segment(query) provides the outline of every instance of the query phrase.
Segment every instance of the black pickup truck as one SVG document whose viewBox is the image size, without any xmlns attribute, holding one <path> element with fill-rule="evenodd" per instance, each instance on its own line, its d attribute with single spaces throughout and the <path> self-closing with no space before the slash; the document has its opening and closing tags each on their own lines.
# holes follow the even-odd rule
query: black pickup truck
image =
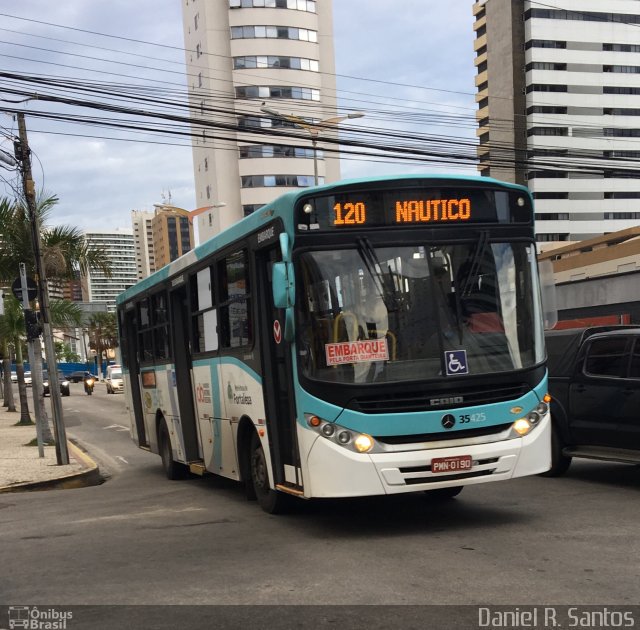
<svg viewBox="0 0 640 630">
<path fill-rule="evenodd" d="M 553 429 L 552 442 L 552 467 L 545 475 L 558 476 L 566 471 L 574 457 L 640 464 L 640 327 L 611 326 L 546 332 L 549 376 L 549 391 L 552 397 L 551 412 Z"/>
</svg>

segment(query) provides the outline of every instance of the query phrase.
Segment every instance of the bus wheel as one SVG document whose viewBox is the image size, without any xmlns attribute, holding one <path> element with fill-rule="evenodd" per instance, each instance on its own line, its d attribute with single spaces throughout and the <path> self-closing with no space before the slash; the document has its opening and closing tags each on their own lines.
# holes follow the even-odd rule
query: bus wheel
<svg viewBox="0 0 640 630">
<path fill-rule="evenodd" d="M 259 504 L 262 509 L 267 512 L 273 514 L 281 513 L 285 508 L 286 501 L 288 497 L 277 491 L 270 488 L 267 461 L 258 435 L 254 432 L 251 442 L 250 453 L 250 469 L 251 479 L 256 497 Z"/>
<path fill-rule="evenodd" d="M 163 468 L 168 479 L 175 480 L 184 479 L 187 475 L 187 470 L 184 465 L 174 461 L 173 458 L 169 434 L 166 423 L 163 417 L 160 423 L 158 433 L 158 437 L 159 449 Z"/>
<path fill-rule="evenodd" d="M 541 476 L 550 477 L 555 477 L 563 475 L 568 469 L 573 458 L 567 456 L 562 453 L 563 445 L 560 437 L 556 428 L 552 424 L 551 455 L 551 466 L 549 470 L 541 474 Z"/>
<path fill-rule="evenodd" d="M 439 500 L 446 500 L 451 499 L 459 495 L 463 488 L 463 486 L 456 486 L 454 487 L 449 487 L 441 488 L 430 490 L 426 490 L 425 493 L 430 499 Z"/>
</svg>

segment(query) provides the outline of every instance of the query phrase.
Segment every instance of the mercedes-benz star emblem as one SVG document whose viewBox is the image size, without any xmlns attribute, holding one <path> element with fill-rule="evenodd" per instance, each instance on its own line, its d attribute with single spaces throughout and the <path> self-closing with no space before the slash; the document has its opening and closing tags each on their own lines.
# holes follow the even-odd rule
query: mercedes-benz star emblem
<svg viewBox="0 0 640 630">
<path fill-rule="evenodd" d="M 449 429 L 453 427 L 454 426 L 456 421 L 454 416 L 451 414 L 446 414 L 442 419 L 441 421 L 442 425 L 445 429 Z"/>
</svg>

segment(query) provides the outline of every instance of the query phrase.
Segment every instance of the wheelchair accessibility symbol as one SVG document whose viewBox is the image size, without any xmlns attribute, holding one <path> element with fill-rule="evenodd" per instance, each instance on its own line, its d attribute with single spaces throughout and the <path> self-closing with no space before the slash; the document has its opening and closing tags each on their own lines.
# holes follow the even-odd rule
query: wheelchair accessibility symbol
<svg viewBox="0 0 640 630">
<path fill-rule="evenodd" d="M 453 351 L 445 351 L 446 375 L 468 374 L 468 370 L 466 350 L 457 350 Z"/>
</svg>

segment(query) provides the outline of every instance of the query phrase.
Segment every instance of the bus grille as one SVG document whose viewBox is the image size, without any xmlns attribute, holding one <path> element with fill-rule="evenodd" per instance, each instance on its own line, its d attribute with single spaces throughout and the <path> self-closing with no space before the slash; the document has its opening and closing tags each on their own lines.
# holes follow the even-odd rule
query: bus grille
<svg viewBox="0 0 640 630">
<path fill-rule="evenodd" d="M 485 385 L 481 387 L 463 388 L 451 391 L 445 391 L 434 389 L 428 392 L 423 391 L 388 393 L 354 398 L 349 401 L 345 408 L 364 413 L 373 414 L 443 410 L 455 408 L 461 408 L 501 402 L 518 399 L 530 391 L 530 387 L 524 383 L 498 388 L 489 388 Z M 431 404 L 432 400 L 445 396 L 449 398 L 462 398 L 464 402 L 448 404 Z"/>
<path fill-rule="evenodd" d="M 466 439 L 496 434 L 501 433 L 511 427 L 512 423 L 506 423 L 478 428 L 453 431 L 441 431 L 436 433 L 418 434 L 394 436 L 374 436 L 377 441 L 386 444 L 395 445 L 421 443 L 437 441 L 450 440 Z"/>
</svg>

